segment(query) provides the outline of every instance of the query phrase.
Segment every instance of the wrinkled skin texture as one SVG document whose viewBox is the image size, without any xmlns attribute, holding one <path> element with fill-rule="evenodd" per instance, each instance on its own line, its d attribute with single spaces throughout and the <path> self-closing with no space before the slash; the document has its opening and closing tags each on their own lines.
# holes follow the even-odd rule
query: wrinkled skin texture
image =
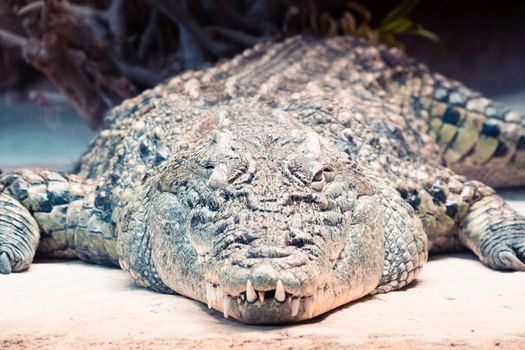
<svg viewBox="0 0 525 350">
<path fill-rule="evenodd" d="M 281 281 L 288 297 L 298 299 L 328 290 L 323 302 L 333 308 L 342 302 L 332 292 L 336 287 L 350 290 L 357 285 L 356 298 L 375 290 L 383 268 L 382 248 L 384 241 L 382 210 L 378 197 L 366 178 L 354 173 L 356 165 L 345 156 L 338 157 L 322 146 L 317 134 L 287 136 L 285 127 L 264 119 L 254 131 L 253 123 L 239 123 L 214 127 L 215 132 L 211 139 L 204 139 L 202 146 L 197 148 L 198 158 L 191 156 L 167 164 L 160 178 L 152 181 L 160 187 L 152 205 L 155 210 L 151 224 L 153 259 L 161 280 L 172 288 L 197 299 L 206 300 L 195 287 L 187 288 L 188 278 L 174 278 L 173 271 L 187 264 L 188 256 L 171 252 L 191 252 L 194 267 L 203 274 L 197 279 L 206 281 L 206 294 L 215 293 L 219 285 L 222 294 L 236 298 L 245 297 L 248 280 L 254 292 L 265 294 L 272 312 L 257 312 L 257 303 L 246 303 L 247 308 L 233 304 L 228 314 L 253 322 L 271 322 L 276 316 L 285 320 L 298 315 L 299 310 L 291 310 L 292 300 L 283 306 L 275 297 L 277 281 Z M 223 311 L 224 296 L 209 301 L 209 305 Z M 319 305 L 317 313 L 323 312 L 327 305 Z M 334 270 L 340 271 L 341 277 L 332 275 Z"/>
<path fill-rule="evenodd" d="M 414 280 L 431 252 L 454 251 L 468 247 L 490 268 L 525 271 L 525 221 L 486 185 L 525 185 L 524 117 L 497 106 L 458 83 L 432 73 L 397 50 L 377 47 L 353 38 L 313 39 L 297 37 L 280 44 L 264 44 L 207 71 L 189 72 L 122 104 L 106 117 L 106 125 L 82 159 L 78 174 L 59 174 L 44 170 L 22 170 L 0 177 L 0 271 L 6 273 L 27 269 L 34 255 L 72 258 L 124 268 L 139 285 L 164 293 L 178 293 L 200 301 L 230 317 L 249 323 L 287 323 L 308 319 L 366 295 L 400 289 Z"/>
</svg>

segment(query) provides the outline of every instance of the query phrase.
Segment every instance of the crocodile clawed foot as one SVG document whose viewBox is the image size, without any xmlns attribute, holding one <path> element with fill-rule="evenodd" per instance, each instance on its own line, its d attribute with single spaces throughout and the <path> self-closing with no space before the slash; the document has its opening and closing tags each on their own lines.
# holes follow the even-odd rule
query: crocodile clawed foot
<svg viewBox="0 0 525 350">
<path fill-rule="evenodd" d="M 502 251 L 498 256 L 503 266 L 504 266 L 508 269 L 519 271 L 525 271 L 525 257 L 523 253 L 519 258 L 516 254 L 515 256 L 513 252 L 509 251 Z"/>
<path fill-rule="evenodd" d="M 1 252 L 0 255 L 0 273 L 3 274 L 10 274 L 12 270 L 11 263 L 11 262 L 7 253 L 8 252 Z"/>
<path fill-rule="evenodd" d="M 39 241 L 39 229 L 36 222 L 27 209 L 23 207 L 20 203 L 10 196 L 0 193 L 0 273 L 5 274 L 23 270 L 28 268 L 32 261 Z"/>
<path fill-rule="evenodd" d="M 525 232 L 516 232 L 508 235 L 508 233 L 496 236 L 487 241 L 483 250 L 485 263 L 492 268 L 502 270 L 525 271 Z"/>
</svg>

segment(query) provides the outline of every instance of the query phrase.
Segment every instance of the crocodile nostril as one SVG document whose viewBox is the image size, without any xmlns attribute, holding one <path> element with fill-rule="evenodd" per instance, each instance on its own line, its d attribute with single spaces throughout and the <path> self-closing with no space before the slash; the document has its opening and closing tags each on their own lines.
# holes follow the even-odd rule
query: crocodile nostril
<svg viewBox="0 0 525 350">
<path fill-rule="evenodd" d="M 290 256 L 292 254 L 292 250 L 287 247 L 283 248 L 282 247 L 266 246 L 260 246 L 258 247 L 254 247 L 249 250 L 246 255 L 247 258 L 281 258 Z"/>
</svg>

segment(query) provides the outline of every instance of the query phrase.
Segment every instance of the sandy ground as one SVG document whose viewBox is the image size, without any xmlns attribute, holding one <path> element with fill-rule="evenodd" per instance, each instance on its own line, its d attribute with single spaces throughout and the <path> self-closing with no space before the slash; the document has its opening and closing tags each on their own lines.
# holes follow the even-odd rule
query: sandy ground
<svg viewBox="0 0 525 350">
<path fill-rule="evenodd" d="M 208 310 L 205 306 L 182 297 L 163 295 L 134 287 L 122 271 L 83 264 L 79 262 L 35 264 L 28 273 L 3 277 L 0 283 L 2 307 L 0 326 L 0 348 L 107 348 L 151 346 L 157 348 L 213 346 L 220 349 L 235 345 L 250 348 L 268 346 L 303 348 L 337 348 L 348 344 L 381 348 L 387 345 L 393 348 L 402 344 L 430 348 L 441 345 L 469 348 L 486 347 L 525 348 L 525 274 L 505 274 L 489 271 L 468 256 L 458 256 L 436 259 L 428 264 L 416 285 L 403 291 L 378 296 L 354 303 L 309 323 L 286 327 L 254 327 L 223 319 L 222 315 Z"/>
</svg>

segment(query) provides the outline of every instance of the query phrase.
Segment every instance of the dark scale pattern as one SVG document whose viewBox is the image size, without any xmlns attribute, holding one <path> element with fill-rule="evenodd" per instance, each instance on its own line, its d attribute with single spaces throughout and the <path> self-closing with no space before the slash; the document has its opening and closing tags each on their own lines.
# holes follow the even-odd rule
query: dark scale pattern
<svg viewBox="0 0 525 350">
<path fill-rule="evenodd" d="M 525 150 L 525 135 L 521 135 L 517 143 L 517 148 L 520 150 Z"/>
<path fill-rule="evenodd" d="M 446 203 L 445 202 L 447 198 L 444 189 L 439 185 L 433 185 L 430 190 L 429 192 L 432 196 L 436 204 L 442 203 Z"/>
<path fill-rule="evenodd" d="M 399 192 L 401 196 L 407 203 L 411 205 L 414 210 L 418 210 L 420 206 L 421 202 L 421 199 L 417 190 L 412 188 L 407 189 L 409 190 L 402 189 L 398 189 Z"/>
<path fill-rule="evenodd" d="M 455 218 L 458 212 L 458 207 L 457 203 L 451 201 L 447 201 L 445 204 L 446 210 L 446 215 L 452 218 Z"/>
<path fill-rule="evenodd" d="M 451 124 L 453 125 L 457 125 L 460 119 L 460 114 L 456 109 L 449 107 L 448 107 L 445 112 L 442 119 L 443 123 Z"/>
<path fill-rule="evenodd" d="M 481 134 L 486 136 L 496 138 L 500 135 L 500 131 L 501 131 L 499 126 L 495 124 L 489 122 L 485 122 L 482 127 L 481 132 Z"/>
<path fill-rule="evenodd" d="M 493 154 L 493 157 L 503 157 L 507 155 L 508 149 L 508 148 L 504 142 L 500 141 L 498 141 L 498 145 L 496 149 Z"/>
</svg>

